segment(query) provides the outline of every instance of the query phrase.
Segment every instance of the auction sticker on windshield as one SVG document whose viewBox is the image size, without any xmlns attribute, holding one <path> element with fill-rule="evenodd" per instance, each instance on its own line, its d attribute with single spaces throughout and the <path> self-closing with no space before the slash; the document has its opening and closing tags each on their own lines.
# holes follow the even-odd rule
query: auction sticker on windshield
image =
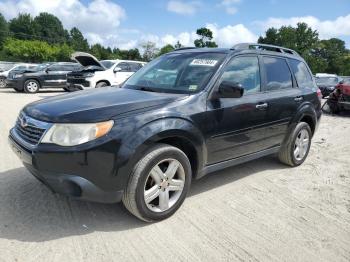
<svg viewBox="0 0 350 262">
<path fill-rule="evenodd" d="M 213 66 L 211 67 L 215 66 L 218 61 L 219 60 L 205 59 L 194 59 L 190 64 L 190 65 L 203 66 Z"/>
</svg>

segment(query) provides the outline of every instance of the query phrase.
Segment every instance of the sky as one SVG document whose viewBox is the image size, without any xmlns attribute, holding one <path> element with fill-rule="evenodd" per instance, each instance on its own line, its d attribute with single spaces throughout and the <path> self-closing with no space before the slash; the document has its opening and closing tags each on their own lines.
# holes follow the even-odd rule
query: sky
<svg viewBox="0 0 350 262">
<path fill-rule="evenodd" d="M 139 47 L 146 41 L 155 42 L 159 48 L 167 44 L 174 44 L 179 40 L 183 46 L 193 46 L 193 42 L 196 37 L 195 32 L 197 28 L 206 27 L 213 31 L 214 39 L 220 47 L 229 47 L 242 42 L 256 42 L 259 36 L 263 34 L 271 26 L 278 28 L 284 25 L 295 25 L 299 22 L 307 22 L 313 29 L 318 30 L 320 39 L 328 39 L 332 37 L 340 38 L 346 42 L 346 46 L 350 49 L 350 0 L 240 0 L 104 0 L 0 0 L 0 12 L 8 19 L 15 17 L 20 13 L 28 13 L 35 15 L 41 12 L 48 12 L 57 16 L 62 22 L 65 28 L 69 29 L 75 26 L 79 28 L 91 44 L 100 43 L 106 46 L 117 47 L 124 49 Z"/>
</svg>

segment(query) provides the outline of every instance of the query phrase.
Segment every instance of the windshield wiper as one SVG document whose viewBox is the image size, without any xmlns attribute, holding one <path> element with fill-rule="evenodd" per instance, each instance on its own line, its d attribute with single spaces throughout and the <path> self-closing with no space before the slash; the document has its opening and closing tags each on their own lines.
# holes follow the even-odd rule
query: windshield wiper
<svg viewBox="0 0 350 262">
<path fill-rule="evenodd" d="M 139 90 L 150 92 L 156 92 L 156 91 L 148 87 L 140 87 Z"/>
</svg>

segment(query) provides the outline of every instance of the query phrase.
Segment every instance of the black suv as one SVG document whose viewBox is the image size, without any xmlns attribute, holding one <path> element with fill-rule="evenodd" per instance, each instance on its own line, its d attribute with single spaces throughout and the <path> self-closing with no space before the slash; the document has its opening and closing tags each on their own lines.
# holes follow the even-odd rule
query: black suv
<svg viewBox="0 0 350 262">
<path fill-rule="evenodd" d="M 38 92 L 42 88 L 61 88 L 65 89 L 66 87 L 67 73 L 77 70 L 81 69 L 80 65 L 76 63 L 62 62 L 58 63 L 51 63 L 41 64 L 32 70 L 29 70 L 25 72 L 18 72 L 16 71 L 10 72 L 6 81 L 7 87 L 12 88 L 18 92 L 34 93 Z"/>
<path fill-rule="evenodd" d="M 54 191 L 80 199 L 104 202 L 122 202 L 131 213 L 145 221 L 156 221 L 169 217 L 182 205 L 192 181 L 214 171 L 271 154 L 277 153 L 281 161 L 290 166 L 297 166 L 303 163 L 309 152 L 312 137 L 318 125 L 321 114 L 320 103 L 320 93 L 306 63 L 295 51 L 281 47 L 251 44 L 240 44 L 231 49 L 180 49 L 157 58 L 138 71 L 123 84 L 122 88 L 111 87 L 89 90 L 41 100 L 27 105 L 20 113 L 15 127 L 11 129 L 9 138 L 11 146 L 31 173 Z"/>
</svg>

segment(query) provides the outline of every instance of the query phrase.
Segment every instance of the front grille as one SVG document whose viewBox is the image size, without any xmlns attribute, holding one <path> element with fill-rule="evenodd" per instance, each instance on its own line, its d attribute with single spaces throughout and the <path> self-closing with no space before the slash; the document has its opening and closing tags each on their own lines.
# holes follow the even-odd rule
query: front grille
<svg viewBox="0 0 350 262">
<path fill-rule="evenodd" d="M 34 145 L 38 144 L 43 135 L 46 130 L 45 128 L 41 128 L 37 126 L 28 120 L 25 120 L 28 122 L 23 123 L 23 118 L 27 119 L 29 118 L 22 115 L 19 116 L 17 120 L 15 127 L 16 132 L 20 138 L 29 143 Z"/>
</svg>

